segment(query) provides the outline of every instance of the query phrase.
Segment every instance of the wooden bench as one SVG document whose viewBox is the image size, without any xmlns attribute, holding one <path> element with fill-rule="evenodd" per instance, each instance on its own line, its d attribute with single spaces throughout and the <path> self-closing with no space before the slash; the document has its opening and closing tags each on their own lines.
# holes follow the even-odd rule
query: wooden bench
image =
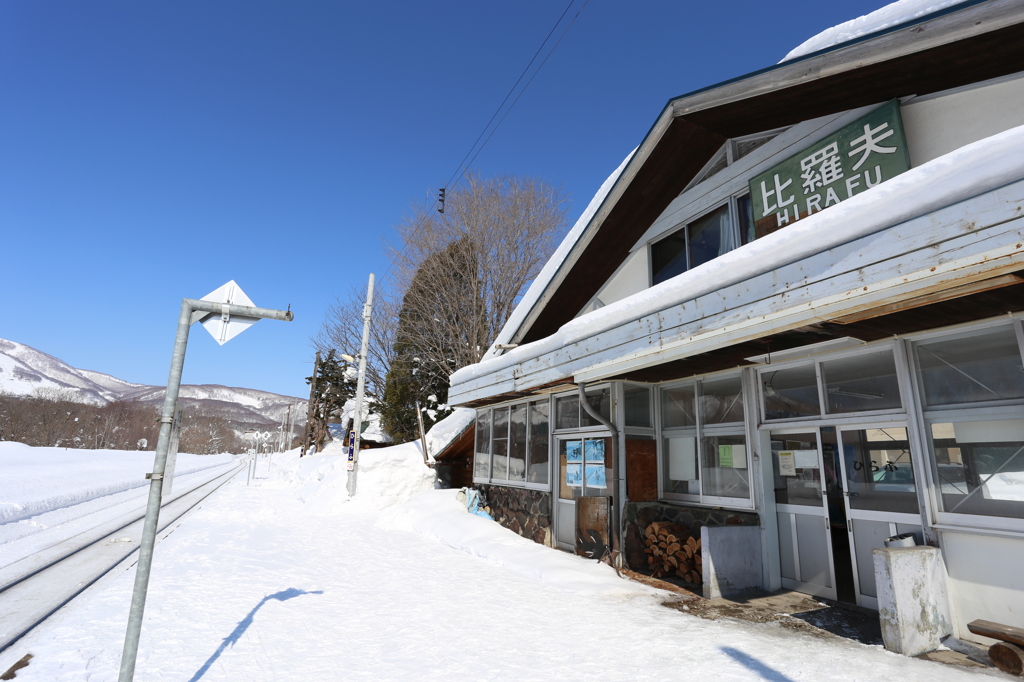
<svg viewBox="0 0 1024 682">
<path fill-rule="evenodd" d="M 975 620 L 968 624 L 969 631 L 973 633 L 1000 641 L 990 647 L 989 656 L 995 666 L 1002 671 L 1014 675 L 1020 676 L 1024 675 L 1024 628 L 1010 626 L 984 620 Z"/>
</svg>

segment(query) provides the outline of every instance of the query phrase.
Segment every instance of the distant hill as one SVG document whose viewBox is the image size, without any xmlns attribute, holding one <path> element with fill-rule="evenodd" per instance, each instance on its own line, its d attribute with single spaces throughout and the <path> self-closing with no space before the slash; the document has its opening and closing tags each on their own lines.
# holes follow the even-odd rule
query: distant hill
<svg viewBox="0 0 1024 682">
<path fill-rule="evenodd" d="M 8 394 L 28 396 L 40 389 L 67 389 L 74 392 L 78 401 L 100 405 L 119 400 L 128 400 L 162 406 L 165 387 L 131 383 L 103 373 L 75 368 L 55 357 L 20 343 L 0 339 L 0 391 Z M 284 420 L 289 405 L 292 405 L 292 418 L 298 425 L 305 422 L 306 400 L 253 389 L 228 387 L 217 385 L 182 385 L 179 395 L 179 405 L 185 409 L 197 409 L 205 414 L 220 416 L 241 426 L 277 426 Z"/>
</svg>

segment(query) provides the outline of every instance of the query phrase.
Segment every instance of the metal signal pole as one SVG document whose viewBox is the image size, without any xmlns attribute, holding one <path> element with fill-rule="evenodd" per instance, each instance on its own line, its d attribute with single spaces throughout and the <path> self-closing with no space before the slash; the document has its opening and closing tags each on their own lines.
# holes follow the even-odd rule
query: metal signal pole
<svg viewBox="0 0 1024 682">
<path fill-rule="evenodd" d="M 347 489 L 350 497 L 354 496 L 356 490 L 357 470 L 360 442 L 360 434 L 363 415 L 363 407 L 365 384 L 365 378 L 374 285 L 374 275 L 372 272 L 369 277 L 367 298 L 363 313 L 363 329 L 358 372 L 354 421 L 354 442 L 348 464 L 348 481 Z"/>
<path fill-rule="evenodd" d="M 131 682 L 134 675 L 161 504 L 165 472 L 190 327 L 195 322 L 204 322 L 213 316 L 220 321 L 219 331 L 210 331 L 221 345 L 239 331 L 259 319 L 270 319 L 292 321 L 294 315 L 290 312 L 229 303 L 235 294 L 228 295 L 228 300 L 208 300 L 219 292 L 213 292 L 204 300 L 183 299 L 179 319 L 164 403 L 159 423 L 160 427 L 155 456 L 153 472 L 145 475 L 151 482 L 127 627 L 118 680 L 122 682 Z M 248 303 L 248 299 L 239 291 L 239 295 Z M 232 280 L 227 286 L 235 286 Z"/>
</svg>

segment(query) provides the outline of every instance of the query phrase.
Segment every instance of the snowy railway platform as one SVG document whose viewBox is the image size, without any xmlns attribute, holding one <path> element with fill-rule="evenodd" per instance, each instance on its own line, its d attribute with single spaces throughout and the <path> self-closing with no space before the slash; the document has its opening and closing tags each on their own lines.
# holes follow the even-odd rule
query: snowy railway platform
<svg viewBox="0 0 1024 682">
<path fill-rule="evenodd" d="M 616 576 L 610 567 L 537 545 L 487 520 L 467 513 L 450 490 L 433 490 L 433 473 L 424 467 L 417 446 L 409 444 L 363 453 L 358 495 L 346 498 L 344 457 L 330 453 L 300 460 L 293 452 L 276 458 L 272 470 L 247 487 L 244 477 L 234 477 L 157 546 L 136 680 L 366 680 L 462 678 L 500 680 L 600 679 L 624 680 L 714 676 L 721 680 L 960 680 L 1003 676 L 907 658 L 849 640 L 818 637 L 770 623 L 704 619 L 663 605 L 668 594 Z M 31 663 L 17 672 L 17 680 L 115 680 L 135 570 L 121 565 L 0 655 L 0 672 L 31 652 Z"/>
</svg>

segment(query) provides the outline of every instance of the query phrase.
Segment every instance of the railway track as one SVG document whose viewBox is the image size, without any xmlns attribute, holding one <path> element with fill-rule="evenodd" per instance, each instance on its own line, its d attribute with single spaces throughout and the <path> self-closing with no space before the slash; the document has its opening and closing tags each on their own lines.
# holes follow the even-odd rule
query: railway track
<svg viewBox="0 0 1024 682">
<path fill-rule="evenodd" d="M 0 653 L 6 649 L 138 550 L 145 513 L 144 508 L 129 513 L 0 569 Z M 245 468 L 245 463 L 233 467 L 229 470 L 165 500 L 162 505 L 158 533 L 162 533 L 189 511 Z"/>
</svg>

